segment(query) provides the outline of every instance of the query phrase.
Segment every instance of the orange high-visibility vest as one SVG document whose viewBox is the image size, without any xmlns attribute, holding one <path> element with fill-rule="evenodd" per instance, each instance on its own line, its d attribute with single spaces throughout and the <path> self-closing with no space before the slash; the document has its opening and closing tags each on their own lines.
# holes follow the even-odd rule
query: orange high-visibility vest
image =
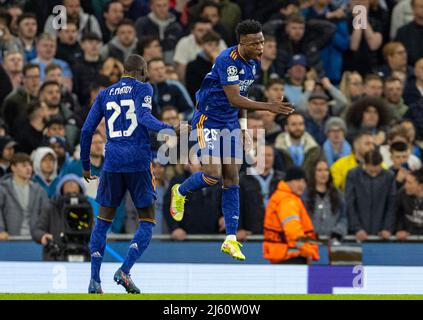
<svg viewBox="0 0 423 320">
<path fill-rule="evenodd" d="M 264 226 L 264 233 L 263 252 L 264 258 L 268 260 L 272 263 L 278 263 L 293 258 L 301 256 L 300 252 L 296 246 L 297 238 L 306 236 L 311 238 L 316 239 L 313 228 L 312 222 L 300 197 L 293 193 L 286 182 L 281 181 L 270 199 L 265 213 Z M 313 245 L 317 253 L 318 251 L 318 245 Z"/>
</svg>

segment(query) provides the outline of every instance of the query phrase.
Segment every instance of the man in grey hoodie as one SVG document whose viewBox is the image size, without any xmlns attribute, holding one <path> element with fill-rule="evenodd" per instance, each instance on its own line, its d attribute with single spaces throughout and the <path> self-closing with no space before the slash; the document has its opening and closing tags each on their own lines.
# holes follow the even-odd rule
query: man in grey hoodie
<svg viewBox="0 0 423 320">
<path fill-rule="evenodd" d="M 138 41 L 136 35 L 135 26 L 133 22 L 128 19 L 124 19 L 117 27 L 116 32 L 116 36 L 113 37 L 111 41 L 104 45 L 100 52 L 102 59 L 106 59 L 108 57 L 112 57 L 117 59 L 123 63 L 127 58 L 130 54 L 134 53 L 137 46 Z"/>
</svg>

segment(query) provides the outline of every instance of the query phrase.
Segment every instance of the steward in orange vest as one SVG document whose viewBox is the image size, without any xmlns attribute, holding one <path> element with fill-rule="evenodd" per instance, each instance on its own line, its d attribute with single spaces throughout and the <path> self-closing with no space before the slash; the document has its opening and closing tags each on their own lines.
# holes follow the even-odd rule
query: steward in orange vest
<svg viewBox="0 0 423 320">
<path fill-rule="evenodd" d="M 263 250 L 264 258 L 268 260 L 272 263 L 282 263 L 287 260 L 294 258 L 302 257 L 308 260 L 319 260 L 318 248 L 317 244 L 308 243 L 306 239 L 316 239 L 312 222 L 301 199 L 301 195 L 304 191 L 306 187 L 305 174 L 303 170 L 297 167 L 287 169 L 285 181 L 280 181 L 276 190 L 271 197 L 265 212 L 264 227 L 264 237 Z"/>
</svg>

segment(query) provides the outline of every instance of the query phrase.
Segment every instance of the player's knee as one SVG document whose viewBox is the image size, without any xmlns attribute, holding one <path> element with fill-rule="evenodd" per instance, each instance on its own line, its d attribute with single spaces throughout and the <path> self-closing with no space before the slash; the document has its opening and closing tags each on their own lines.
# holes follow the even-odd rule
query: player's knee
<svg viewBox="0 0 423 320">
<path fill-rule="evenodd" d="M 218 166 L 204 166 L 203 169 L 203 173 L 207 176 L 212 177 L 216 180 L 220 180 L 222 176 L 221 168 Z"/>
<path fill-rule="evenodd" d="M 227 187 L 237 185 L 239 185 L 239 176 L 238 172 L 234 172 L 236 171 L 232 172 L 226 172 L 224 177 L 223 178 L 223 186 Z"/>
<path fill-rule="evenodd" d="M 139 220 L 146 221 L 155 222 L 155 214 L 154 205 L 152 205 L 146 208 L 137 208 L 138 216 L 139 216 Z"/>
</svg>

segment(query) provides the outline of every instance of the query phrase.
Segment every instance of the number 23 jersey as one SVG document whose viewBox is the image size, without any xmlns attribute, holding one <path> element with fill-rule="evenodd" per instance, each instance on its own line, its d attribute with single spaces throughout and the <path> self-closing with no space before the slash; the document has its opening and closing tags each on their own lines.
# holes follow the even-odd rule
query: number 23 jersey
<svg viewBox="0 0 423 320">
<path fill-rule="evenodd" d="M 146 170 L 150 170 L 150 166 L 152 157 L 150 145 L 150 138 L 148 130 L 139 120 L 144 112 L 151 112 L 152 105 L 151 104 L 153 94 L 153 90 L 150 84 L 141 82 L 129 77 L 123 77 L 119 82 L 101 91 L 98 95 L 91 109 L 85 124 L 83 125 L 93 131 L 104 116 L 107 136 L 107 142 L 105 148 L 105 160 L 103 170 L 107 172 L 138 172 Z"/>
</svg>

